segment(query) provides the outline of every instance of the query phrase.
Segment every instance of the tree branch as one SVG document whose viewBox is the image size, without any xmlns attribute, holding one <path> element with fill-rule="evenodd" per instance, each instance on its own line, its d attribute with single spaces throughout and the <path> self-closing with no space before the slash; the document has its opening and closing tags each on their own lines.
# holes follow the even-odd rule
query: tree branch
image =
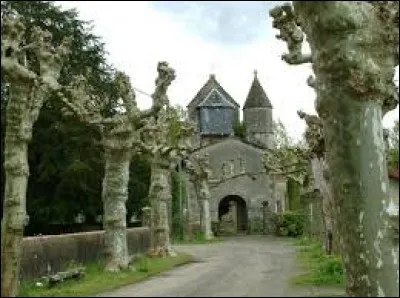
<svg viewBox="0 0 400 298">
<path fill-rule="evenodd" d="M 282 60 L 289 64 L 293 65 L 297 65 L 312 62 L 312 58 L 311 54 L 303 54 L 302 52 L 303 32 L 300 27 L 299 21 L 297 20 L 292 7 L 290 3 L 283 4 L 285 5 L 275 7 L 270 10 L 269 14 L 273 19 L 273 27 L 280 30 L 280 34 L 276 35 L 277 38 L 282 40 L 287 43 L 289 53 L 282 55 Z"/>
</svg>

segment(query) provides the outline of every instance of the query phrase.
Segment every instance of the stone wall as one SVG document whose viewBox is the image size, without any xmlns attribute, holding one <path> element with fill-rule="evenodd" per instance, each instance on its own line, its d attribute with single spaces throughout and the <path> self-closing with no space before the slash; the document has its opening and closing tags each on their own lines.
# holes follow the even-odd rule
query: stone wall
<svg viewBox="0 0 400 298">
<path fill-rule="evenodd" d="M 29 279 L 41 277 L 49 272 L 54 273 L 62 270 L 65 265 L 70 262 L 75 262 L 84 263 L 98 259 L 102 257 L 104 248 L 104 231 L 92 231 L 94 232 L 75 233 L 71 234 L 41 236 L 35 237 L 25 237 L 23 240 L 23 253 L 22 262 L 21 279 Z M 127 230 L 128 247 L 130 255 L 146 252 L 150 247 L 150 236 L 148 228 L 133 228 Z"/>
<path fill-rule="evenodd" d="M 285 211 L 286 180 L 284 176 L 275 175 L 273 178 L 266 174 L 262 161 L 263 150 L 250 145 L 237 139 L 228 139 L 215 144 L 196 150 L 195 153 L 200 155 L 209 154 L 211 170 L 210 189 L 211 196 L 210 203 L 210 213 L 212 221 L 218 221 L 218 208 L 221 201 L 228 196 L 237 196 L 246 203 L 248 230 L 251 233 L 262 233 L 263 220 L 262 203 L 268 201 L 271 211 L 276 212 L 278 208 L 280 213 Z M 190 222 L 194 223 L 198 223 L 200 219 L 200 210 L 193 184 L 189 180 L 186 174 L 186 184 L 188 197 L 189 213 Z"/>
</svg>

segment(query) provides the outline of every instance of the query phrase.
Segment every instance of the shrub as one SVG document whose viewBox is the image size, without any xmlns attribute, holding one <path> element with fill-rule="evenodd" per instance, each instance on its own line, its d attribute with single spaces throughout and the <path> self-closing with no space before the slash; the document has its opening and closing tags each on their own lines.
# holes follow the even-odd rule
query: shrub
<svg viewBox="0 0 400 298">
<path fill-rule="evenodd" d="M 242 139 L 245 139 L 246 133 L 246 127 L 245 123 L 238 121 L 233 125 L 234 135 Z"/>
<path fill-rule="evenodd" d="M 220 233 L 219 221 L 212 221 L 212 231 L 214 234 L 214 235 L 218 236 Z"/>
<path fill-rule="evenodd" d="M 137 258 L 138 267 L 138 271 L 141 272 L 147 272 L 149 271 L 148 264 L 148 260 L 147 256 L 140 254 Z"/>
<path fill-rule="evenodd" d="M 302 213 L 286 212 L 282 214 L 274 214 L 273 219 L 275 230 L 275 234 L 279 236 L 297 237 L 303 234 L 304 227 L 305 221 L 305 217 Z"/>
<path fill-rule="evenodd" d="M 344 285 L 344 269 L 340 257 L 336 255 L 326 255 L 322 245 L 318 240 L 304 238 L 296 243 L 304 245 L 299 251 L 299 261 L 304 265 L 308 272 L 307 273 L 295 276 L 292 279 L 295 284 L 309 284 L 318 286 L 327 285 Z"/>
</svg>

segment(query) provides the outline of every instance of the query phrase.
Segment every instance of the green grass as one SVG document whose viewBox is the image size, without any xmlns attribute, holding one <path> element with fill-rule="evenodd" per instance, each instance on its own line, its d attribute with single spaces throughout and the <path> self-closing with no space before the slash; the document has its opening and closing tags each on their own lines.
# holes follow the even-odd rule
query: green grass
<svg viewBox="0 0 400 298">
<path fill-rule="evenodd" d="M 301 246 L 298 253 L 297 259 L 304 269 L 306 269 L 307 273 L 292 277 L 291 280 L 294 284 L 301 285 L 330 286 L 337 286 L 341 287 L 344 286 L 344 280 L 343 267 L 339 256 L 333 255 L 326 255 L 321 244 L 316 240 L 304 238 L 301 238 L 295 241 L 295 245 Z"/>
<path fill-rule="evenodd" d="M 19 296 L 26 297 L 74 297 L 91 296 L 127 285 L 141 281 L 149 277 L 177 266 L 189 263 L 193 261 L 193 257 L 187 254 L 179 253 L 177 257 L 159 258 L 155 258 L 139 257 L 133 264 L 135 270 L 129 269 L 119 272 L 107 272 L 103 271 L 104 265 L 103 261 L 94 262 L 86 265 L 86 274 L 81 280 L 69 280 L 62 283 L 51 288 L 41 287 L 34 286 L 37 281 L 21 282 L 20 292 Z"/>
<path fill-rule="evenodd" d="M 295 239 L 294 244 L 296 246 L 309 246 L 315 244 L 319 244 L 319 243 L 316 239 L 310 238 L 306 236 L 304 236 Z"/>
</svg>

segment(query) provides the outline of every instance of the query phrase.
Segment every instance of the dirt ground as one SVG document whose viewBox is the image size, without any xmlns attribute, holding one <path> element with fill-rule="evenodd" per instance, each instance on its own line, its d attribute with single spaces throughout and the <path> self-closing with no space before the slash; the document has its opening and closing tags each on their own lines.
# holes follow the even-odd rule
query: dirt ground
<svg viewBox="0 0 400 298">
<path fill-rule="evenodd" d="M 99 295 L 99 297 L 203 297 L 255 297 L 294 297 L 327 296 L 344 294 L 342 290 L 335 288 L 320 288 L 309 286 L 295 286 L 290 284 L 289 277 L 303 272 L 296 264 L 296 247 L 292 245 L 292 240 L 288 239 L 260 236 L 241 236 L 227 239 L 219 243 L 195 245 L 176 245 L 175 250 L 193 254 L 196 258 L 196 262 L 182 266 L 156 276 L 148 280 Z"/>
</svg>

